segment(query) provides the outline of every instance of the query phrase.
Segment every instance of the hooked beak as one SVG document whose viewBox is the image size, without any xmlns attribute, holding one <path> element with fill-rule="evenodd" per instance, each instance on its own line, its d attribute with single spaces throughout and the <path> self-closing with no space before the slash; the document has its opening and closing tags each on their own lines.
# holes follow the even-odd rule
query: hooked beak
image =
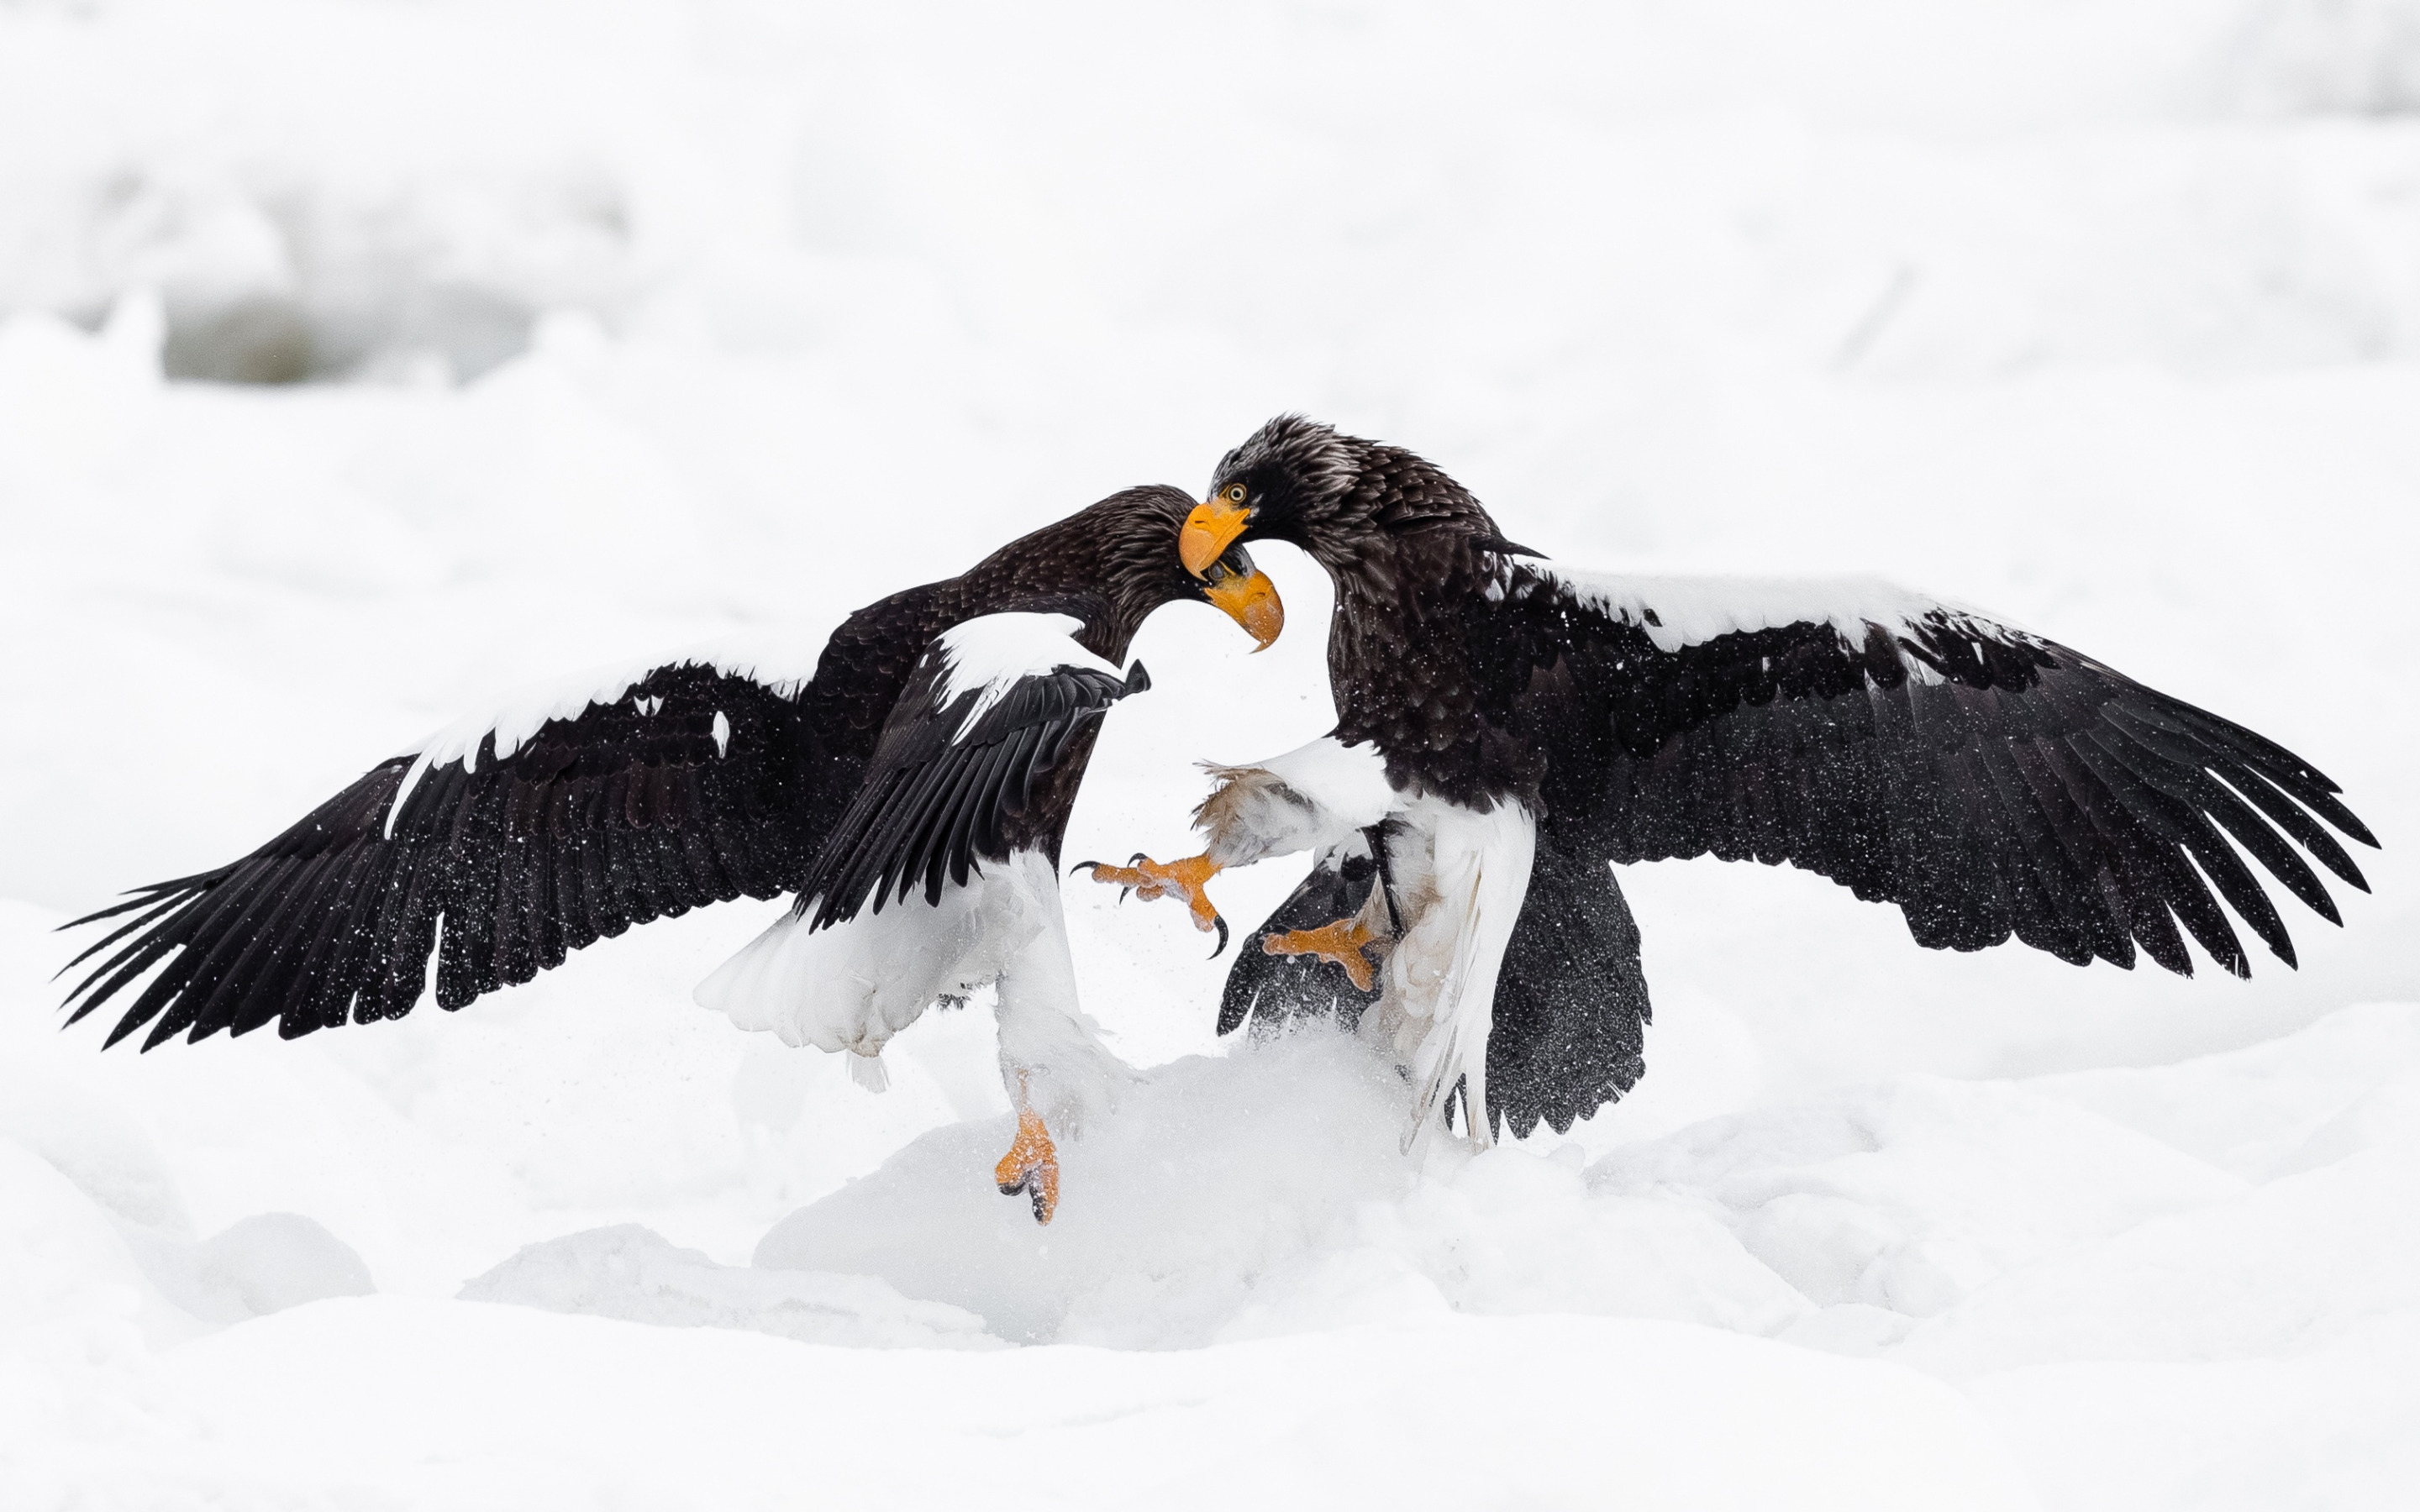
<svg viewBox="0 0 2420 1512">
<path fill-rule="evenodd" d="M 1283 627 L 1283 608 L 1275 585 L 1265 574 L 1255 568 L 1245 572 L 1221 570 L 1203 591 L 1209 602 L 1234 620 L 1257 642 L 1254 655 L 1277 641 Z"/>
<path fill-rule="evenodd" d="M 1250 517 L 1249 510 L 1215 498 L 1193 508 L 1179 534 L 1179 554 L 1184 566 L 1194 578 L 1202 578 L 1244 531 Z"/>
</svg>

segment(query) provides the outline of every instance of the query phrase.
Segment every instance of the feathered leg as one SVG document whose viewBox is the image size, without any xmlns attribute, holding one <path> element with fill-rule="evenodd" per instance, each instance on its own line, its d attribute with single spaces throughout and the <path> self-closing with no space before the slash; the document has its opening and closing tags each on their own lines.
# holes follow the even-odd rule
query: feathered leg
<svg viewBox="0 0 2420 1512">
<path fill-rule="evenodd" d="M 997 1016 L 1001 1069 L 1018 1119 L 1016 1141 L 995 1168 L 996 1182 L 1003 1195 L 1028 1195 L 1038 1223 L 1050 1223 L 1059 1200 L 1059 1167 L 1053 1128 L 1063 1136 L 1079 1133 L 1087 1116 L 1106 1112 L 1119 1089 L 1136 1074 L 1100 1042 L 1098 1026 L 1078 1009 L 1072 958 L 1054 888 L 1038 911 L 1043 926 L 1016 953 L 999 979 Z"/>
</svg>

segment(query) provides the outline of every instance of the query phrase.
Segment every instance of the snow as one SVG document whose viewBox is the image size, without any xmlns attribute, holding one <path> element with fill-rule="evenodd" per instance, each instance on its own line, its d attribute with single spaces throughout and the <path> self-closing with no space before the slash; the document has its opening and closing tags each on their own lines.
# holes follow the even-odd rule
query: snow
<svg viewBox="0 0 2420 1512">
<path fill-rule="evenodd" d="M 2420 1489 L 2420 782 L 2406 616 L 2420 492 L 2420 54 L 2407 0 L 1513 7 L 1478 22 L 1419 7 L 809 8 L 737 0 L 98 3 L 0 10 L 0 1505 L 506 1507 L 1471 1503 L 1555 1506 L 2401 1507 Z M 2285 743 L 2330 773 L 2385 841 L 2336 929 L 2303 932 L 2303 968 L 2236 981 L 1914 949 L 1897 915 L 1802 873 L 1690 861 L 1628 870 L 1657 1007 L 1639 1090 L 1568 1136 L 1400 1154 L 1401 1079 L 1331 1037 L 1223 1044 L 1209 1031 L 1222 973 L 1181 914 L 1071 883 L 1068 922 L 1084 1007 L 1148 1078 L 1063 1151 L 1063 1208 L 1047 1230 L 988 1184 L 1011 1126 L 986 1005 L 926 1015 L 887 1046 L 888 1091 L 688 1000 L 783 904 L 732 903 L 643 928 L 457 1014 L 132 1055 L 55 1022 L 61 921 L 133 884 L 224 863 L 414 737 L 529 683 L 838 616 L 1133 483 L 1187 486 L 1270 414 L 1295 409 L 1429 454 L 1486 500 L 1514 540 L 1622 576 L 1874 577 L 1938 585 Z M 1265 656 L 1201 604 L 1156 615 L 1135 645 L 1158 686 L 1107 720 L 1067 856 L 1184 855 L 1202 774 L 1323 735 L 1325 579 L 1276 546 L 1255 552 L 1296 613 Z M 1231 918 L 1260 918 L 1299 874 L 1273 862 L 1214 884 Z M 299 373 L 279 389 L 180 379 Z"/>
<path fill-rule="evenodd" d="M 1223 1506 L 1257 1503 L 1506 1499 L 1546 1508 L 1601 1504 L 1610 1477 L 1649 1504 L 1749 1509 L 1862 1489 L 1865 1506 L 2025 1506 L 2012 1472 L 1951 1392 L 1921 1378 L 1739 1337 L 1701 1341 L 1689 1332 L 1636 1320 L 1529 1319 L 1493 1328 L 1446 1319 L 1423 1329 L 1362 1328 L 1245 1345 L 1198 1357 L 1068 1350 L 974 1354 L 864 1350 L 403 1299 L 369 1299 L 227 1333 L 153 1365 L 142 1399 L 112 1414 L 154 1443 L 178 1490 L 196 1501 L 508 1508 L 618 1504 L 795 1507 L 802 1492 L 828 1505 Z M 92 1504 L 124 1504 L 156 1482 L 76 1443 L 58 1456 Z M 1753 1456 L 1724 1453 L 1734 1432 L 1758 1441 Z"/>
<path fill-rule="evenodd" d="M 565 1314 L 604 1317 L 663 1326 L 740 1328 L 830 1345 L 902 1348 L 999 1348 L 1001 1341 L 985 1332 L 980 1319 L 959 1307 L 911 1300 L 869 1276 L 829 1273 L 809 1274 L 718 1264 L 701 1251 L 678 1248 L 640 1225 L 618 1225 L 532 1245 L 463 1286 L 462 1300 L 532 1306 Z"/>
</svg>

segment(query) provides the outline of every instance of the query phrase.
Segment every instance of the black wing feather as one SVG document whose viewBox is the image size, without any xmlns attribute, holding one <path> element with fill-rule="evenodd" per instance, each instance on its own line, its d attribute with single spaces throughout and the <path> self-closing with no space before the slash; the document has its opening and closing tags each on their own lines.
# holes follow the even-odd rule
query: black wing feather
<svg viewBox="0 0 2420 1512">
<path fill-rule="evenodd" d="M 1124 678 L 1080 664 L 1071 642 L 1069 662 L 1018 678 L 978 714 L 982 690 L 968 688 L 942 702 L 948 684 L 948 656 L 937 640 L 920 661 L 884 726 L 864 782 L 800 881 L 797 909 L 818 929 L 848 920 L 869 907 L 875 913 L 921 890 L 927 904 L 939 903 L 945 883 L 962 885 L 987 861 L 1006 861 L 1012 821 L 1031 810 L 1036 777 L 1058 764 L 1070 740 L 1102 716 L 1114 701 L 1150 687 L 1140 663 Z M 1035 828 L 1056 835 L 1067 816 L 1043 815 Z"/>
<path fill-rule="evenodd" d="M 2221 901 L 2288 965 L 2296 955 L 2284 921 L 2245 856 L 2323 918 L 2341 918 L 2319 875 L 2288 840 L 2350 886 L 2366 887 L 2326 826 L 2375 846 L 2324 774 L 2263 736 L 2139 684 L 2068 648 L 1946 607 L 1854 639 L 1821 622 L 1729 633 L 1667 651 L 1637 623 L 1542 570 L 1514 565 L 1481 633 L 1520 650 L 1501 694 L 1501 721 L 1546 753 L 1542 836 L 1619 862 L 1704 855 L 1794 865 L 1835 878 L 1865 899 L 1898 903 L 1921 945 L 1970 950 L 2014 938 L 2078 964 L 2098 958 L 2129 967 L 2138 946 L 2166 968 L 2190 974 L 2179 923 L 2228 972 L 2248 976 L 2249 960 Z"/>
<path fill-rule="evenodd" d="M 146 1049 L 179 1034 L 246 1033 L 274 1020 L 287 1038 L 346 1022 L 401 1016 L 419 999 L 443 916 L 437 997 L 449 1010 L 561 963 L 570 951 L 655 918 L 739 895 L 778 897 L 804 872 L 814 813 L 799 772 L 818 754 L 804 690 L 785 691 L 686 662 L 652 671 L 615 702 L 546 723 L 524 746 L 499 761 L 487 738 L 470 772 L 458 762 L 430 767 L 406 796 L 389 836 L 385 819 L 413 759 L 383 762 L 265 846 L 229 866 L 142 888 L 75 924 L 132 915 L 70 964 L 98 960 L 69 996 L 72 1023 L 156 970 L 113 1028 L 110 1043 L 149 1025 Z M 714 740 L 716 717 L 725 720 L 727 747 Z"/>
<path fill-rule="evenodd" d="M 1641 960 L 1639 931 L 1606 861 L 1560 837 L 1542 832 L 1527 895 L 1501 968 L 1487 1054 L 1489 1119 L 1509 1122 L 1514 1134 L 1526 1137 L 1543 1120 L 1559 1134 L 1629 1090 L 1644 1073 L 1644 1032 L 1652 1013 Z"/>
</svg>

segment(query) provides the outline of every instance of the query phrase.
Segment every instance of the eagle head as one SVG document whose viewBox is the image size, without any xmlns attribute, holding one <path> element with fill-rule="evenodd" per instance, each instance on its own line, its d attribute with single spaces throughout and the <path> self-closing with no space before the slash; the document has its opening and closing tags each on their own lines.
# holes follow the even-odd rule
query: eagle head
<svg viewBox="0 0 2420 1512">
<path fill-rule="evenodd" d="M 1295 544 L 1333 572 L 1367 557 L 1392 538 L 1446 532 L 1485 550 L 1502 548 L 1493 522 L 1469 492 L 1427 460 L 1401 448 L 1341 434 L 1334 427 L 1298 415 L 1282 415 L 1267 423 L 1219 461 L 1207 498 L 1190 511 L 1178 538 L 1184 568 L 1199 577 L 1235 543 L 1263 538 Z"/>
<path fill-rule="evenodd" d="M 1170 556 L 1167 544 L 1194 503 L 1182 489 L 1162 485 L 1125 489 L 1056 527 L 1102 560 L 1107 587 L 1130 629 L 1161 604 L 1187 598 L 1206 602 L 1229 616 L 1264 650 L 1280 637 L 1283 624 L 1282 605 L 1274 583 L 1255 566 L 1242 544 L 1230 541 L 1197 569 L 1188 561 L 1182 571 Z"/>
<path fill-rule="evenodd" d="M 1224 457 L 1218 466 L 1207 499 L 1192 510 L 1180 534 L 1180 556 L 1187 570 L 1199 576 L 1235 542 L 1249 537 L 1286 541 L 1315 552 L 1315 542 L 1337 522 L 1343 501 L 1361 473 L 1365 456 L 1373 443 L 1341 435 L 1331 426 L 1296 415 L 1282 415 L 1267 423 Z"/>
</svg>

